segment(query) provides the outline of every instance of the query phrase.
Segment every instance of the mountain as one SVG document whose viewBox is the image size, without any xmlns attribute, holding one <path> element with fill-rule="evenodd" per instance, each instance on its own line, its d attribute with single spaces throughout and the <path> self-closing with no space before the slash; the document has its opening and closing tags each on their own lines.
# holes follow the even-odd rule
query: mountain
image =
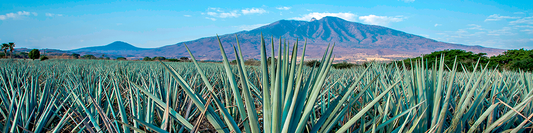
<svg viewBox="0 0 533 133">
<path fill-rule="evenodd" d="M 116 41 L 107 45 L 101 46 L 89 47 L 72 50 L 69 51 L 74 52 L 88 52 L 103 53 L 107 54 L 126 55 L 130 55 L 133 53 L 137 53 L 141 51 L 147 50 L 149 49 L 143 48 L 139 48 L 125 42 L 120 41 Z"/>
<path fill-rule="evenodd" d="M 504 50 L 498 49 L 441 42 L 385 27 L 373 25 L 368 25 L 355 22 L 351 22 L 335 17 L 325 17 L 318 20 L 314 19 L 311 21 L 281 20 L 249 31 L 243 31 L 219 36 L 225 50 L 229 58 L 234 58 L 232 46 L 237 44 L 236 37 L 238 37 L 243 54 L 247 58 L 260 58 L 260 38 L 262 33 L 267 43 L 267 50 L 270 50 L 271 37 L 274 37 L 276 51 L 280 36 L 285 41 L 289 42 L 291 47 L 297 39 L 300 44 L 299 50 L 301 50 L 304 42 L 307 41 L 306 59 L 316 59 L 321 57 L 328 44 L 335 44 L 334 54 L 337 61 L 348 61 L 350 62 L 372 60 L 389 60 L 417 56 L 435 51 L 447 49 L 461 49 L 477 53 L 482 52 L 493 55 L 502 53 Z M 187 44 L 191 51 L 198 59 L 205 60 L 221 60 L 217 37 L 213 36 L 156 48 L 139 50 L 127 50 L 111 49 L 121 53 L 133 55 L 140 58 L 146 56 L 155 56 L 176 57 L 189 56 L 183 44 Z M 94 49 L 102 52 L 106 51 L 99 49 Z"/>
</svg>

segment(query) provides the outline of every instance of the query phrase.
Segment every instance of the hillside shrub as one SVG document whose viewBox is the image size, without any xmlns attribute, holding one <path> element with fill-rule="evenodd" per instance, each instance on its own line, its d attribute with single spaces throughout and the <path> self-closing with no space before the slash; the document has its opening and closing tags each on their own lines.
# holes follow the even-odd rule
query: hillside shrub
<svg viewBox="0 0 533 133">
<path fill-rule="evenodd" d="M 246 65 L 255 66 L 260 66 L 261 64 L 262 63 L 258 60 L 254 59 L 248 59 L 244 61 L 245 66 Z"/>
<path fill-rule="evenodd" d="M 334 64 L 332 66 L 337 69 L 346 69 L 351 68 L 356 66 L 356 64 L 348 63 L 345 61 L 345 62 Z"/>
<path fill-rule="evenodd" d="M 47 56 L 41 56 L 40 59 L 42 61 L 49 59 Z"/>
<path fill-rule="evenodd" d="M 305 62 L 305 65 L 311 67 L 319 67 L 321 63 L 321 62 L 316 60 L 313 60 Z"/>
</svg>

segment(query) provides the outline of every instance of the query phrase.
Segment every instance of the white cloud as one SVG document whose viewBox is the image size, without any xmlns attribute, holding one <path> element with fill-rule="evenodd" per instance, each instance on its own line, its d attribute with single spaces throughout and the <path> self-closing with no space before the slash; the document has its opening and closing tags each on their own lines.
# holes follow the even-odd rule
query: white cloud
<svg viewBox="0 0 533 133">
<path fill-rule="evenodd" d="M 516 25 L 513 27 L 518 28 L 533 28 L 533 26 L 529 25 Z"/>
<path fill-rule="evenodd" d="M 414 0 L 399 0 L 397 1 L 402 1 L 406 3 L 410 3 L 416 1 Z"/>
<path fill-rule="evenodd" d="M 533 30 L 529 29 L 523 29 L 525 30 L 521 30 L 519 31 L 526 32 L 528 34 L 533 34 Z"/>
<path fill-rule="evenodd" d="M 470 24 L 466 25 L 471 27 L 467 29 L 480 30 L 484 30 L 483 27 L 482 29 L 480 25 L 472 24 Z"/>
<path fill-rule="evenodd" d="M 443 25 L 441 24 L 435 24 L 434 27 L 441 26 Z"/>
<path fill-rule="evenodd" d="M 236 18 L 242 15 L 256 14 L 260 14 L 267 13 L 269 12 L 261 8 L 248 8 L 240 10 L 241 11 L 237 10 L 225 11 L 220 8 L 208 8 L 207 13 L 202 13 L 202 15 L 204 15 L 206 14 L 212 17 L 212 18 L 207 18 L 214 21 L 217 20 L 213 18 L 235 18 Z M 189 15 L 190 16 L 185 16 L 187 17 L 191 16 Z"/>
<path fill-rule="evenodd" d="M 514 14 L 526 14 L 523 12 L 514 12 Z"/>
<path fill-rule="evenodd" d="M 45 13 L 45 15 L 49 17 L 53 17 L 58 16 L 59 17 L 64 15 L 61 14 L 57 14 L 49 13 Z"/>
<path fill-rule="evenodd" d="M 288 10 L 292 8 L 290 7 L 276 7 L 276 9 L 281 10 Z"/>
<path fill-rule="evenodd" d="M 520 24 L 533 24 L 533 16 L 529 17 L 526 17 L 513 21 L 510 22 L 511 25 Z"/>
<path fill-rule="evenodd" d="M 5 20 L 11 18 L 16 18 L 22 16 L 26 16 L 30 15 L 30 12 L 24 11 L 20 11 L 16 12 L 8 13 L 4 15 L 0 15 L 0 20 Z M 33 12 L 32 14 L 36 16 L 37 16 L 37 13 Z"/>
<path fill-rule="evenodd" d="M 467 31 L 463 29 L 458 29 L 460 30 L 456 31 L 457 34 L 468 33 Z"/>
<path fill-rule="evenodd" d="M 186 17 L 191 17 L 191 15 L 183 15 Z"/>
<path fill-rule="evenodd" d="M 216 20 L 215 18 L 205 17 L 205 18 L 213 21 L 217 21 Z"/>
<path fill-rule="evenodd" d="M 237 10 L 229 11 L 231 12 L 226 12 L 222 10 L 219 8 L 208 8 L 207 16 L 208 15 L 209 15 L 213 17 L 224 18 L 233 18 L 233 17 L 235 18 L 240 16 L 240 15 Z"/>
<path fill-rule="evenodd" d="M 252 8 L 250 9 L 249 8 L 241 10 L 244 15 L 251 14 L 256 14 L 256 13 L 258 14 L 267 13 L 267 11 L 261 8 Z"/>
<path fill-rule="evenodd" d="M 264 24 L 258 24 L 250 25 L 246 25 L 234 26 L 241 30 L 250 30 L 261 27 L 262 26 L 268 25 L 268 23 Z"/>
<path fill-rule="evenodd" d="M 398 22 L 402 21 L 407 18 L 406 17 L 400 16 L 390 17 L 392 16 L 383 16 L 370 15 L 366 16 L 360 16 L 359 19 L 366 23 L 370 24 L 375 25 L 387 26 L 389 23 L 394 22 Z"/>
<path fill-rule="evenodd" d="M 27 15 L 25 16 L 30 15 L 30 12 L 22 11 L 17 12 L 18 15 Z M 12 14 L 13 14 L 13 13 L 12 12 Z"/>
<path fill-rule="evenodd" d="M 502 29 L 494 30 L 488 30 L 488 33 L 491 34 L 495 34 L 510 35 L 515 35 L 516 33 L 511 32 L 512 28 L 510 27 L 503 27 Z"/>
<path fill-rule="evenodd" d="M 337 17 L 350 21 L 355 21 L 357 16 L 358 15 L 356 15 L 352 13 L 345 13 L 341 12 L 337 13 L 322 13 L 314 12 L 312 13 L 306 14 L 301 17 L 297 17 L 291 18 L 289 19 L 300 20 L 308 21 L 311 20 L 313 18 L 320 19 L 324 17 L 329 16 Z"/>
<path fill-rule="evenodd" d="M 223 13 L 219 13 L 219 17 L 222 18 L 226 18 L 231 17 L 229 18 L 234 17 L 238 17 L 241 15 L 239 14 L 235 11 L 231 11 L 233 12 Z"/>
<path fill-rule="evenodd" d="M 498 14 L 494 14 L 492 15 L 491 15 L 483 21 L 486 21 L 484 22 L 491 21 L 498 21 L 504 19 L 517 19 L 521 17 L 502 16 L 501 16 Z"/>
</svg>

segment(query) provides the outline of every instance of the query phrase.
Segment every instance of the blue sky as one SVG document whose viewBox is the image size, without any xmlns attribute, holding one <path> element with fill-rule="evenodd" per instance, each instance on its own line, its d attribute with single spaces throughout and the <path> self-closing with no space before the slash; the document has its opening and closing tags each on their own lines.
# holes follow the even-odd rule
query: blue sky
<svg viewBox="0 0 533 133">
<path fill-rule="evenodd" d="M 17 47 L 36 48 L 50 48 L 67 50 L 90 46 L 96 46 L 108 44 L 114 41 L 124 41 L 139 47 L 153 48 L 220 34 L 227 34 L 251 29 L 283 19 L 290 20 L 309 20 L 313 17 L 334 16 L 340 17 L 350 21 L 383 26 L 445 42 L 509 49 L 525 48 L 533 49 L 533 1 L 529 0 L 517 1 L 489 1 L 483 0 L 479 1 L 435 0 L 430 1 L 420 0 L 344 1 L 315 1 L 311 0 L 301 1 L 146 1 L 80 1 L 76 2 L 59 0 L 39 1 L 17 0 L 0 0 L 0 42 L 15 42 Z"/>
</svg>

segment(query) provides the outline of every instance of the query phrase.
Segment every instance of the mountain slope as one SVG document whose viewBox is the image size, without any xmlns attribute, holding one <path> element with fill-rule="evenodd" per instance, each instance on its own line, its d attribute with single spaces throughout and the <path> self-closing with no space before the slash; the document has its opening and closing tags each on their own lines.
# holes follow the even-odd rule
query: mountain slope
<svg viewBox="0 0 533 133">
<path fill-rule="evenodd" d="M 351 22 L 335 17 L 325 17 L 319 20 L 308 21 L 282 20 L 248 31 L 243 31 L 231 34 L 221 35 L 219 37 L 229 58 L 233 58 L 233 52 L 232 45 L 237 45 L 236 37 L 238 37 L 245 58 L 260 58 L 260 38 L 262 33 L 267 43 L 267 50 L 270 50 L 271 38 L 273 36 L 276 48 L 279 43 L 280 36 L 285 41 L 289 42 L 291 47 L 297 39 L 302 47 L 306 39 L 307 45 L 306 58 L 320 58 L 328 44 L 335 44 L 334 54 L 337 61 L 386 60 L 417 56 L 435 51 L 447 49 L 462 49 L 467 51 L 482 52 L 492 55 L 505 51 L 501 49 L 487 48 L 479 46 L 470 46 L 440 42 L 430 39 L 396 30 L 380 26 L 363 24 L 355 22 Z M 191 51 L 198 59 L 207 60 L 221 60 L 220 52 L 216 35 L 214 36 L 165 46 L 158 48 L 133 51 L 128 53 L 137 57 L 151 56 L 180 57 L 188 55 L 183 44 L 187 44 Z"/>
</svg>

